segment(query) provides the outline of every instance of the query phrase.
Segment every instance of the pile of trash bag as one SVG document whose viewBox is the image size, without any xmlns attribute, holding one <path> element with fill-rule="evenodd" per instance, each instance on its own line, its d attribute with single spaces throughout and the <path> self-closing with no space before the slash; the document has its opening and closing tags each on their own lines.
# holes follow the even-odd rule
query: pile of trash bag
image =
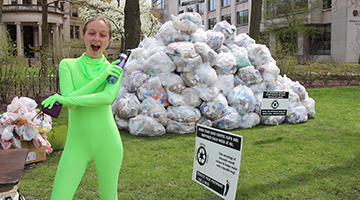
<svg viewBox="0 0 360 200">
<path fill-rule="evenodd" d="M 315 116 L 315 101 L 308 94 L 304 86 L 284 76 L 280 76 L 280 71 L 267 46 L 259 44 L 245 33 L 236 34 L 236 27 L 225 21 L 218 22 L 212 30 L 205 30 L 201 23 L 203 18 L 196 12 L 186 12 L 176 16 L 172 15 L 172 21 L 168 21 L 162 25 L 155 38 L 149 37 L 144 39 L 137 48 L 133 49 L 124 69 L 124 74 L 120 90 L 112 108 L 118 128 L 128 130 L 132 135 L 143 136 L 156 136 L 168 133 L 178 133 L 182 134 L 195 132 L 195 123 L 201 124 L 225 130 L 230 130 L 240 128 L 251 128 L 259 124 L 272 125 L 278 125 L 284 122 L 296 124 L 304 122 Z M 261 116 L 262 95 L 264 91 L 289 91 L 287 116 Z"/>
<path fill-rule="evenodd" d="M 52 153 L 53 150 L 50 143 L 47 139 L 46 134 L 48 132 L 52 129 L 52 117 L 44 113 L 38 114 L 40 110 L 36 109 L 37 105 L 35 101 L 30 98 L 26 97 L 15 97 L 9 105 L 7 105 L 7 111 L 0 115 L 0 148 L 5 150 L 11 147 L 16 148 L 22 148 L 21 141 L 32 141 L 35 147 L 38 148 L 45 147 L 47 155 L 48 154 Z"/>
</svg>

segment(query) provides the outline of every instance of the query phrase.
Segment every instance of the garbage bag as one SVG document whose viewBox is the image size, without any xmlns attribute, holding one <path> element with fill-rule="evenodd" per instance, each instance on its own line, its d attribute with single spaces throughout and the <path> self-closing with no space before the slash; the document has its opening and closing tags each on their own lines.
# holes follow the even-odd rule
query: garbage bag
<svg viewBox="0 0 360 200">
<path fill-rule="evenodd" d="M 134 117 L 138 115 L 140 111 L 140 104 L 141 104 L 137 97 L 134 93 L 128 93 L 126 94 L 115 102 L 115 107 L 114 105 L 115 110 L 115 114 L 119 117 L 124 119 L 128 119 L 132 117 Z"/>
<path fill-rule="evenodd" d="M 162 135 L 166 133 L 165 127 L 159 123 L 153 118 L 148 116 L 143 115 L 139 115 L 135 117 L 129 119 L 129 130 L 130 134 L 137 136 L 158 136 Z"/>
<path fill-rule="evenodd" d="M 221 117 L 225 114 L 227 110 L 225 109 L 228 107 L 228 103 L 225 96 L 221 93 L 219 93 L 215 98 L 209 101 L 204 101 L 199 108 L 202 114 L 207 118 L 213 120 L 219 119 Z"/>
<path fill-rule="evenodd" d="M 162 105 L 159 101 L 157 101 L 153 98 L 149 97 L 142 101 L 141 106 L 141 114 L 144 115 L 154 118 L 156 121 L 164 126 L 166 125 L 167 121 L 167 111 Z"/>
<path fill-rule="evenodd" d="M 201 115 L 201 114 L 198 108 L 196 108 L 189 106 L 168 106 L 167 109 L 167 115 L 169 119 L 174 120 L 180 122 L 195 122 L 200 119 Z"/>
<path fill-rule="evenodd" d="M 227 130 L 232 130 L 240 127 L 241 117 L 234 107 L 227 106 L 226 109 L 225 115 L 224 115 L 218 119 L 217 119 L 213 122 L 213 126 L 220 129 Z"/>
<path fill-rule="evenodd" d="M 196 123 L 194 122 L 189 122 L 191 123 L 185 122 L 180 122 L 173 120 L 169 119 L 167 124 L 166 127 L 166 132 L 171 133 L 173 133 L 186 134 L 195 132 Z"/>
<path fill-rule="evenodd" d="M 230 106 L 235 108 L 241 116 L 244 116 L 246 113 L 254 111 L 256 102 L 254 94 L 252 90 L 248 87 L 244 85 L 239 85 L 235 87 L 229 92 L 229 93 L 227 97 L 228 102 Z"/>
<path fill-rule="evenodd" d="M 218 75 L 223 74 L 227 75 L 230 74 L 235 74 L 237 70 L 236 66 L 236 62 L 235 57 L 231 52 L 225 53 L 224 54 L 223 52 L 218 54 L 218 59 L 214 66 L 213 67 Z"/>
</svg>

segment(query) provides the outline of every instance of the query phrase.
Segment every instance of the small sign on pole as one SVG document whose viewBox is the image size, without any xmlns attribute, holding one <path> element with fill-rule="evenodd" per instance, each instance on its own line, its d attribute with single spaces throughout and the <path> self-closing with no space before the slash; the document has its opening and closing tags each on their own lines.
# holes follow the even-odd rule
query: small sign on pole
<svg viewBox="0 0 360 200">
<path fill-rule="evenodd" d="M 196 129 L 196 139 L 194 161 L 192 180 L 198 183 L 220 197 L 227 200 L 231 200 L 235 199 L 236 195 L 240 166 L 242 147 L 243 140 L 241 136 L 221 130 L 197 124 Z"/>
<path fill-rule="evenodd" d="M 182 1 L 181 5 L 184 6 L 185 5 L 189 5 L 199 3 L 204 3 L 204 0 L 182 0 Z"/>
<path fill-rule="evenodd" d="M 285 116 L 287 112 L 288 104 L 289 92 L 285 91 L 264 91 L 263 94 L 263 98 L 261 108 L 261 115 L 264 116 Z"/>
</svg>

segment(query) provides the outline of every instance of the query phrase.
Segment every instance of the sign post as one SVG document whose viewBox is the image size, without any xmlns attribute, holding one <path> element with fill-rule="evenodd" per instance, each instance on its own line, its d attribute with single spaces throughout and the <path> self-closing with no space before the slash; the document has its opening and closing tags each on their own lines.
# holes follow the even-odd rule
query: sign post
<svg viewBox="0 0 360 200">
<path fill-rule="evenodd" d="M 198 183 L 220 197 L 227 200 L 231 200 L 235 199 L 236 195 L 240 166 L 242 147 L 242 136 L 223 131 L 198 124 L 196 127 L 196 139 L 194 161 L 192 180 Z"/>
</svg>

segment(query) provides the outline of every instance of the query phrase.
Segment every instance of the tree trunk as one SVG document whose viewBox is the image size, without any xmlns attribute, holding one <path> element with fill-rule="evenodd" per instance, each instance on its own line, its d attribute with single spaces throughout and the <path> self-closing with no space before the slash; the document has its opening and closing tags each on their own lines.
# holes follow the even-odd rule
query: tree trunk
<svg viewBox="0 0 360 200">
<path fill-rule="evenodd" d="M 261 17 L 262 9 L 262 0 L 250 0 L 252 1 L 250 22 L 250 26 L 249 35 L 256 41 L 258 41 L 259 40 L 260 30 Z"/>
<path fill-rule="evenodd" d="M 126 0 L 125 6 L 124 10 L 125 14 L 124 26 L 125 30 L 125 49 L 132 49 L 137 47 L 140 42 L 141 24 L 140 17 L 140 13 L 139 0 Z"/>
<path fill-rule="evenodd" d="M 41 31 L 42 35 L 41 50 L 41 66 L 45 73 L 46 75 L 48 67 L 47 64 L 48 40 L 48 18 L 47 20 L 48 9 L 47 0 L 42 0 L 42 20 Z"/>
</svg>

